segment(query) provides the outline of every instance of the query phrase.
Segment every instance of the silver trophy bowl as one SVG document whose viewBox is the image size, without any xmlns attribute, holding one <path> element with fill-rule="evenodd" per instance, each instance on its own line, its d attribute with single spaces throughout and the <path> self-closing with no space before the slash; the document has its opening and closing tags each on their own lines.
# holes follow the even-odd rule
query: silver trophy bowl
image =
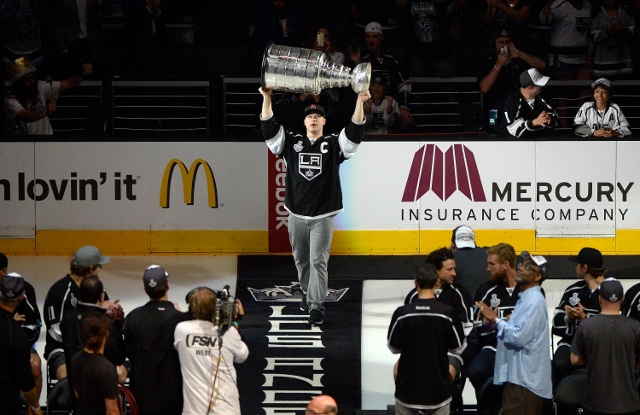
<svg viewBox="0 0 640 415">
<path fill-rule="evenodd" d="M 287 46 L 278 45 L 271 43 L 267 46 L 263 57 L 261 81 L 263 89 L 271 89 L 281 91 L 318 94 L 325 88 L 351 86 L 356 93 L 360 94 L 368 90 L 371 78 L 371 70 L 370 63 L 362 63 L 356 66 L 353 70 L 340 64 L 329 63 L 324 53 L 316 50 Z"/>
</svg>

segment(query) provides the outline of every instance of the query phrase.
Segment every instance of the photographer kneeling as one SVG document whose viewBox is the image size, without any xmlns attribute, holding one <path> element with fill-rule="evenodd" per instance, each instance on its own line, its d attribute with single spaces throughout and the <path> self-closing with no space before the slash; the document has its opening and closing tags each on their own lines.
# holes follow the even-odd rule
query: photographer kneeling
<svg viewBox="0 0 640 415">
<path fill-rule="evenodd" d="M 233 311 L 234 323 L 228 326 L 223 315 L 216 319 L 216 308 L 217 294 L 207 287 L 199 287 L 190 292 L 187 298 L 190 312 L 195 320 L 181 322 L 176 327 L 174 334 L 174 345 L 179 355 L 183 380 L 184 415 L 221 414 L 241 414 L 234 362 L 241 363 L 247 359 L 249 351 L 246 345 L 241 339 L 236 321 L 244 313 L 241 303 L 237 299 Z M 215 324 L 215 320 L 219 320 L 219 325 Z M 223 305 L 220 309 L 228 309 Z"/>
</svg>

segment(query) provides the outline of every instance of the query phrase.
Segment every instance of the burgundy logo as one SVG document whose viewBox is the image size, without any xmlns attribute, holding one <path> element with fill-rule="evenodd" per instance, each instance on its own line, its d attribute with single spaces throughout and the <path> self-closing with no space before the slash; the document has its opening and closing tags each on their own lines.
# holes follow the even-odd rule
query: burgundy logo
<svg viewBox="0 0 640 415">
<path fill-rule="evenodd" d="M 454 144 L 444 153 L 434 144 L 426 144 L 415 153 L 402 199 L 403 202 L 414 202 L 418 200 L 430 190 L 445 202 L 457 189 L 472 201 L 484 202 L 486 199 L 482 183 L 473 152 L 461 144 Z"/>
</svg>

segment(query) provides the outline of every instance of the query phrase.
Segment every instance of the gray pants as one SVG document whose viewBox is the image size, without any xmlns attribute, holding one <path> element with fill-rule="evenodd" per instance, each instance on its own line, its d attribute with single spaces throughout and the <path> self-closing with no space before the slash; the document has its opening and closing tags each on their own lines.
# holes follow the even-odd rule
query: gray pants
<svg viewBox="0 0 640 415">
<path fill-rule="evenodd" d="M 435 409 L 417 409 L 405 407 L 396 400 L 396 415 L 449 415 L 450 411 L 450 405 L 449 403 L 439 408 Z"/>
<path fill-rule="evenodd" d="M 334 216 L 317 219 L 302 219 L 290 214 L 288 225 L 289 236 L 300 285 L 302 290 L 306 295 L 306 300 L 310 310 L 316 309 L 324 313 L 324 302 L 326 297 L 328 285 L 328 263 L 334 228 Z"/>
</svg>

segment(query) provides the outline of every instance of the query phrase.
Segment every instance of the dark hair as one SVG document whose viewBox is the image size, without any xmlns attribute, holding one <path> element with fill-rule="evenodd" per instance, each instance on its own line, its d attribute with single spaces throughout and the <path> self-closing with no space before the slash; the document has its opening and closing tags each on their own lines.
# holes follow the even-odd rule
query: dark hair
<svg viewBox="0 0 640 415">
<path fill-rule="evenodd" d="M 418 265 L 415 269 L 415 279 L 418 285 L 422 289 L 432 289 L 435 285 L 438 279 L 438 272 L 436 268 L 433 264 L 429 263 L 425 263 Z"/>
<path fill-rule="evenodd" d="M 147 287 L 146 284 L 144 287 L 145 293 L 149 296 L 151 300 L 157 300 L 163 297 L 166 293 L 168 289 L 168 288 L 167 284 L 162 284 L 164 285 L 154 287 L 154 288 Z"/>
<path fill-rule="evenodd" d="M 606 268 L 599 268 L 591 267 L 587 265 L 587 273 L 593 277 L 596 278 L 603 276 L 604 276 L 605 272 L 606 272 Z M 586 264 L 581 264 L 584 265 Z"/>
<path fill-rule="evenodd" d="M 195 319 L 200 320 L 213 321 L 215 310 L 215 306 L 217 299 L 216 294 L 209 287 L 198 287 L 187 294 L 187 300 L 189 307 L 189 311 Z"/>
<path fill-rule="evenodd" d="M 79 292 L 79 299 L 83 302 L 91 304 L 95 304 L 99 301 L 101 296 L 104 291 L 103 283 L 101 281 L 97 276 L 90 276 L 83 279 L 80 285 Z"/>
<path fill-rule="evenodd" d="M 95 352 L 99 351 L 105 339 L 109 334 L 110 324 L 106 316 L 101 313 L 91 313 L 90 315 L 84 318 L 83 325 L 83 331 L 84 347 L 89 350 Z"/>
<path fill-rule="evenodd" d="M 6 255 L 2 253 L 0 253 L 0 270 L 8 267 L 8 259 Z"/>
<path fill-rule="evenodd" d="M 71 259 L 70 264 L 70 272 L 73 276 L 74 275 L 82 277 L 85 277 L 92 273 L 95 269 L 100 268 L 101 268 L 101 265 L 81 266 L 75 264 L 74 259 Z"/>
<path fill-rule="evenodd" d="M 444 247 L 436 250 L 427 255 L 424 262 L 431 264 L 436 267 L 437 270 L 439 270 L 443 267 L 443 263 L 448 260 L 455 258 L 453 251 L 448 248 Z"/>
<path fill-rule="evenodd" d="M 510 266 L 515 269 L 516 267 L 516 254 L 514 248 L 510 245 L 505 243 L 501 243 L 487 249 L 487 253 L 491 255 L 496 255 L 500 263 L 509 262 Z"/>
</svg>

